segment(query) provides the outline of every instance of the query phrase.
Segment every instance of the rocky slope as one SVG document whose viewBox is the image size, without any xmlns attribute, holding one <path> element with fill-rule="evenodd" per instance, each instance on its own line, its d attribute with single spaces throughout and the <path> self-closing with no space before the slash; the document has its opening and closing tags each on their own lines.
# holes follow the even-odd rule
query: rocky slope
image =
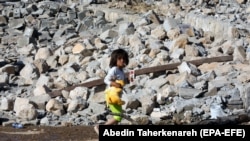
<svg viewBox="0 0 250 141">
<path fill-rule="evenodd" d="M 126 85 L 123 99 L 127 102 L 123 107 L 126 113 L 138 124 L 188 124 L 210 119 L 216 120 L 220 118 L 248 122 L 250 92 L 249 91 L 249 41 L 249 15 L 250 11 L 249 2 L 242 0 L 214 0 L 210 1 L 202 0 L 182 0 L 178 1 L 164 0 L 156 0 L 142 1 L 138 0 L 109 2 L 103 1 L 92 1 L 76 0 L 60 1 L 23 0 L 19 1 L 8 1 L 0 3 L 0 27 L 1 41 L 0 48 L 1 52 L 0 63 L 0 116 L 2 125 L 7 126 L 15 122 L 19 122 L 25 125 L 65 126 L 70 125 L 90 125 L 103 122 L 110 116 L 106 110 L 103 93 L 104 87 L 99 86 L 89 87 L 80 86 L 70 90 L 62 90 L 68 87 L 77 85 L 95 80 L 102 79 L 107 73 L 110 52 L 117 48 L 122 48 L 128 51 L 130 56 L 130 63 L 125 70 L 140 70 L 144 68 L 170 64 L 179 63 L 175 68 L 137 75 L 134 83 Z M 198 65 L 189 61 L 216 57 L 226 56 L 230 59 L 225 61 L 218 59 Z M 54 98 L 51 93 L 56 90 L 62 91 Z M 122 124 L 128 124 L 130 120 L 124 120 Z M 237 119 L 244 114 L 244 120 Z"/>
</svg>

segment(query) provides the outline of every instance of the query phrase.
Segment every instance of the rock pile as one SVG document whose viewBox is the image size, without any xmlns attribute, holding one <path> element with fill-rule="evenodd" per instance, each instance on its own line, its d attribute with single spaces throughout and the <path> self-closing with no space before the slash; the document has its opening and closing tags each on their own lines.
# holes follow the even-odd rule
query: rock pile
<svg viewBox="0 0 250 141">
<path fill-rule="evenodd" d="M 171 124 L 175 123 L 184 124 L 210 119 L 225 118 L 229 116 L 248 115 L 250 108 L 249 62 L 250 58 L 250 26 L 250 8 L 248 0 L 146 0 L 115 1 L 71 0 L 64 1 L 34 0 L 13 1 L 0 1 L 0 32 L 1 38 L 0 43 L 0 118 L 3 126 L 8 126 L 15 122 L 26 124 L 51 126 L 68 125 L 87 125 L 104 122 L 110 115 L 106 112 L 103 91 L 98 87 L 76 87 L 70 91 L 62 90 L 60 95 L 52 98 L 49 92 L 102 78 L 107 74 L 110 54 L 114 49 L 122 48 L 128 51 L 130 56 L 130 62 L 125 71 L 180 62 L 179 66 L 175 69 L 161 72 L 138 75 L 133 84 L 125 85 L 123 98 L 126 102 L 124 109 L 137 124 Z M 219 56 L 232 56 L 232 60 L 227 62 L 216 61 L 198 66 L 187 61 Z M 124 125 L 130 122 L 124 119 Z M 249 117 L 244 120 L 249 122 Z"/>
</svg>

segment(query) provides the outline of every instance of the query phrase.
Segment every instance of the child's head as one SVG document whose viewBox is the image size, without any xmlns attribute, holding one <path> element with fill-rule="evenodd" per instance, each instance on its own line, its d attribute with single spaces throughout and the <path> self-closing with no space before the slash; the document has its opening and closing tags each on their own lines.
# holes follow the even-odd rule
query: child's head
<svg viewBox="0 0 250 141">
<path fill-rule="evenodd" d="M 124 50 L 122 49 L 118 49 L 114 50 L 111 54 L 111 57 L 109 66 L 111 67 L 115 66 L 123 68 L 124 67 L 127 65 L 128 65 L 129 61 L 128 53 Z"/>
</svg>

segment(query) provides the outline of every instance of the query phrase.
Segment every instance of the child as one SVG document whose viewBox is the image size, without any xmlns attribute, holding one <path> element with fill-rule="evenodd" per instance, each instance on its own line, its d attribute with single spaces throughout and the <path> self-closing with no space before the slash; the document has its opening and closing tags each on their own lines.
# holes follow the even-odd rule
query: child
<svg viewBox="0 0 250 141">
<path fill-rule="evenodd" d="M 121 115 L 120 117 L 119 114 L 123 113 L 122 112 L 122 104 L 124 104 L 124 102 L 120 103 L 113 103 L 108 100 L 108 98 L 107 94 L 109 94 L 110 87 L 120 88 L 121 89 L 123 88 L 123 84 L 117 82 L 119 81 L 126 82 L 125 80 L 126 77 L 124 72 L 123 69 L 127 64 L 128 66 L 129 60 L 128 54 L 125 50 L 121 49 L 116 49 L 111 53 L 111 57 L 109 65 L 110 69 L 108 72 L 108 73 L 104 79 L 104 83 L 108 86 L 107 87 L 105 95 L 107 104 L 112 113 L 118 114 L 118 115 L 114 115 L 113 118 L 109 119 L 104 125 L 117 125 L 122 119 Z M 99 133 L 99 127 L 97 124 L 94 128 L 97 133 L 98 135 Z M 112 99 L 111 97 L 110 99 Z"/>
</svg>

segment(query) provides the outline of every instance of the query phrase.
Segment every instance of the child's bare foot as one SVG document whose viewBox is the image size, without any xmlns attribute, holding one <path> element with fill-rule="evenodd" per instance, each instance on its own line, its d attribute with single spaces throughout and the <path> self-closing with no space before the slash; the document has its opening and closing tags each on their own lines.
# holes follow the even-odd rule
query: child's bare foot
<svg viewBox="0 0 250 141">
<path fill-rule="evenodd" d="M 99 135 L 99 127 L 100 126 L 96 125 L 94 127 L 95 132 Z"/>
</svg>

